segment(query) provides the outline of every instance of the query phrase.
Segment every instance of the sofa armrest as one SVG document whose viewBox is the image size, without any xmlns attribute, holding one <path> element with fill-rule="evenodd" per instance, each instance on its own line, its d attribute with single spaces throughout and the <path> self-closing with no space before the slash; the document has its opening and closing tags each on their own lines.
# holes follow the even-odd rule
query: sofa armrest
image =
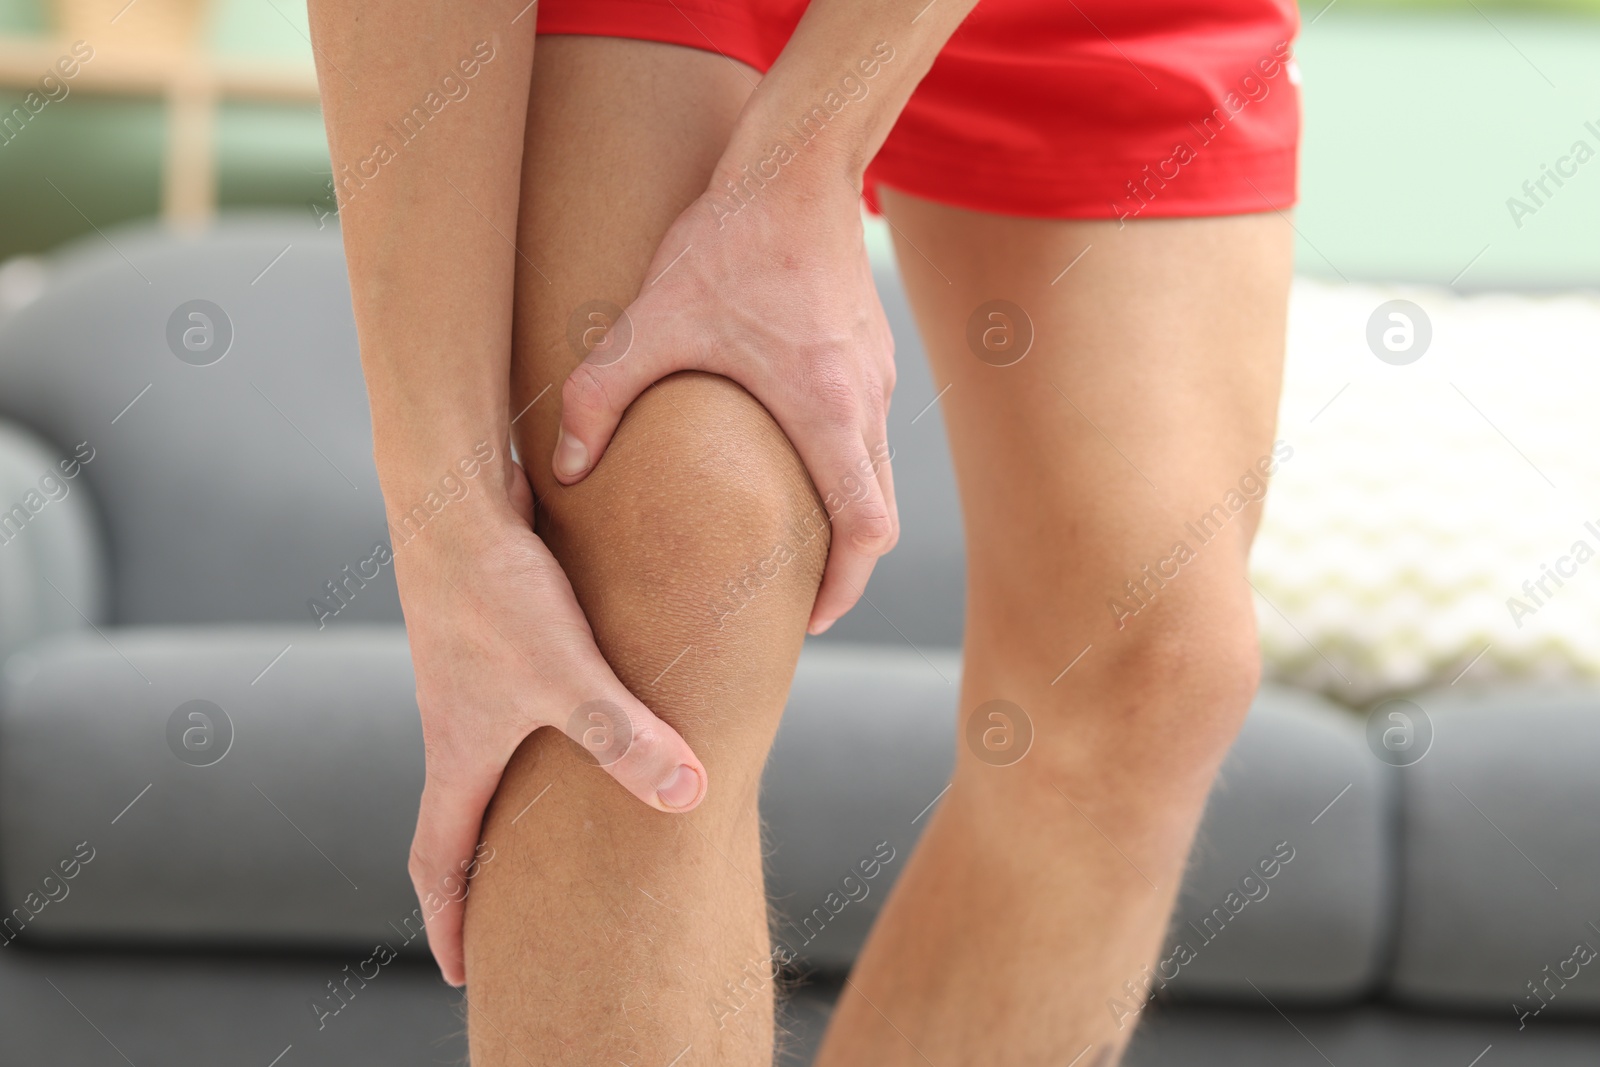
<svg viewBox="0 0 1600 1067">
<path fill-rule="evenodd" d="M 85 455 L 93 462 L 94 444 L 85 440 L 82 448 L 58 449 L 8 420 L 0 419 L 0 653 L 48 634 L 82 627 L 85 619 L 98 624 L 106 619 L 108 605 L 107 568 L 99 516 L 83 471 Z"/>
</svg>

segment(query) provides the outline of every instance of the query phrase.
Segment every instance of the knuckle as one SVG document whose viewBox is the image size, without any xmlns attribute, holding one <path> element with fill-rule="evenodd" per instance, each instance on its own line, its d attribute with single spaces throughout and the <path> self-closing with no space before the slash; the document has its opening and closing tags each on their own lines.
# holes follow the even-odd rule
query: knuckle
<svg viewBox="0 0 1600 1067">
<path fill-rule="evenodd" d="M 868 436 L 880 436 L 887 420 L 889 397 L 889 388 L 885 386 L 868 387 L 864 400 L 863 407 L 866 418 Z"/>
<path fill-rule="evenodd" d="M 415 888 L 423 888 L 432 870 L 432 866 L 419 845 L 414 843 L 409 853 L 407 865 L 407 870 Z"/>
<path fill-rule="evenodd" d="M 825 419 L 830 424 L 847 426 L 853 424 L 860 400 L 860 391 L 855 380 L 842 360 L 830 357 L 813 367 L 808 377 L 807 389 L 817 401 Z"/>
<path fill-rule="evenodd" d="M 609 405 L 609 393 L 606 386 L 606 379 L 590 362 L 579 363 L 567 379 L 562 388 L 563 411 L 582 421 L 591 420 L 605 413 Z"/>
<path fill-rule="evenodd" d="M 423 737 L 426 788 L 434 790 L 447 786 L 459 773 L 465 739 L 461 735 L 459 729 L 448 717 L 438 716 L 424 720 Z"/>
<path fill-rule="evenodd" d="M 615 777 L 624 782 L 638 781 L 647 773 L 657 760 L 657 754 L 661 748 L 664 736 L 657 727 L 648 722 L 636 722 L 632 728 L 632 735 L 625 750 L 613 763 L 610 769 Z"/>
<path fill-rule="evenodd" d="M 897 524 L 881 500 L 875 498 L 862 505 L 850 519 L 850 539 L 858 548 L 875 556 L 886 554 L 897 542 L 898 534 Z"/>
<path fill-rule="evenodd" d="M 900 526 L 897 515 L 891 512 L 889 519 L 889 530 L 880 554 L 887 554 L 897 547 L 900 534 Z"/>
</svg>

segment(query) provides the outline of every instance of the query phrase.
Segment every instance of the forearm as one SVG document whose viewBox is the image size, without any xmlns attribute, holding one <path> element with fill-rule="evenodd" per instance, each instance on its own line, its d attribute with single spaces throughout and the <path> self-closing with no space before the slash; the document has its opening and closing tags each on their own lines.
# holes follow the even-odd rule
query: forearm
<svg viewBox="0 0 1600 1067">
<path fill-rule="evenodd" d="M 519 254 L 508 241 L 515 232 L 524 117 L 527 104 L 534 30 L 532 13 L 515 20 L 520 3 L 459 5 L 430 0 L 402 0 L 377 10 L 350 0 L 310 0 L 309 10 L 363 366 L 368 387 L 379 476 L 390 507 L 406 507 L 487 441 L 494 447 L 489 474 L 505 473 L 513 280 Z M 489 476 L 479 482 L 499 490 L 503 479 Z"/>
<path fill-rule="evenodd" d="M 732 180 L 736 188 L 754 171 L 759 179 L 773 173 L 774 163 L 803 175 L 801 183 L 842 178 L 858 185 L 865 167 L 881 146 L 912 93 L 952 33 L 974 6 L 974 0 L 814 0 L 781 54 L 746 105 L 717 176 L 717 186 Z"/>
</svg>

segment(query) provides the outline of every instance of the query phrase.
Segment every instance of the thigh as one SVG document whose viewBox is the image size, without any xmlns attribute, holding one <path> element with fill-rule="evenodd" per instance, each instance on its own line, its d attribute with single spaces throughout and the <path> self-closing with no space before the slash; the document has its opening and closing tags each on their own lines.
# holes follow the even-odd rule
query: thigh
<svg viewBox="0 0 1600 1067">
<path fill-rule="evenodd" d="M 670 224 L 705 188 L 746 98 L 760 76 L 751 68 L 708 52 L 639 40 L 574 35 L 539 37 L 534 61 L 517 232 L 518 252 L 511 397 L 514 439 L 541 500 L 557 488 L 549 463 L 559 422 L 561 384 L 585 355 L 584 332 L 630 302 L 642 287 L 644 270 Z"/>
<path fill-rule="evenodd" d="M 1144 583 L 1153 614 L 1168 614 L 1161 605 L 1207 604 L 1223 620 L 1251 613 L 1244 566 L 1273 452 L 1292 250 L 1290 226 L 1276 214 L 1130 222 L 1021 219 L 961 210 L 885 189 L 883 205 L 898 233 L 899 259 L 936 378 L 960 484 L 968 540 L 973 638 L 983 640 L 986 619 L 1020 607 L 1028 632 L 1006 636 L 1071 655 L 1086 645 L 1146 622 L 1139 600 L 1128 597 L 1127 582 Z M 1146 565 L 1169 578 L 1159 588 L 1147 578 Z M 1139 618 L 1117 612 L 1119 601 Z"/>
</svg>

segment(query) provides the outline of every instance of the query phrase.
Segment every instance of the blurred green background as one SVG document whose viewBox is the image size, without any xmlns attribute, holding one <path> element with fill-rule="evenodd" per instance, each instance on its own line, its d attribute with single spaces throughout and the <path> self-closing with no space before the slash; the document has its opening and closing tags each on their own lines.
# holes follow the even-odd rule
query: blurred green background
<svg viewBox="0 0 1600 1067">
<path fill-rule="evenodd" d="M 1300 271 L 1322 277 L 1460 282 L 1461 288 L 1600 286 L 1600 158 L 1584 167 L 1535 215 L 1515 226 L 1505 201 L 1581 137 L 1600 150 L 1600 137 L 1583 128 L 1588 120 L 1600 131 L 1600 0 L 1494 3 L 1484 0 L 1314 0 L 1302 6 L 1304 24 L 1297 50 L 1303 74 L 1305 123 L 1300 206 L 1295 213 Z M 119 99 L 76 91 L 12 143 L 0 145 L 0 201 L 6 205 L 0 257 L 42 251 L 89 230 L 82 216 L 45 182 L 48 176 L 100 227 L 157 213 L 166 109 L 157 99 Z M 329 167 L 321 122 L 314 107 L 224 104 L 218 131 L 221 206 L 283 205 L 302 210 L 324 196 Z M 208 38 L 216 54 L 310 64 L 304 5 L 290 0 L 218 0 Z M 37 0 L 0 0 L 0 33 L 43 33 L 46 21 Z M 22 91 L 0 90 L 5 112 L 21 100 Z"/>
</svg>

